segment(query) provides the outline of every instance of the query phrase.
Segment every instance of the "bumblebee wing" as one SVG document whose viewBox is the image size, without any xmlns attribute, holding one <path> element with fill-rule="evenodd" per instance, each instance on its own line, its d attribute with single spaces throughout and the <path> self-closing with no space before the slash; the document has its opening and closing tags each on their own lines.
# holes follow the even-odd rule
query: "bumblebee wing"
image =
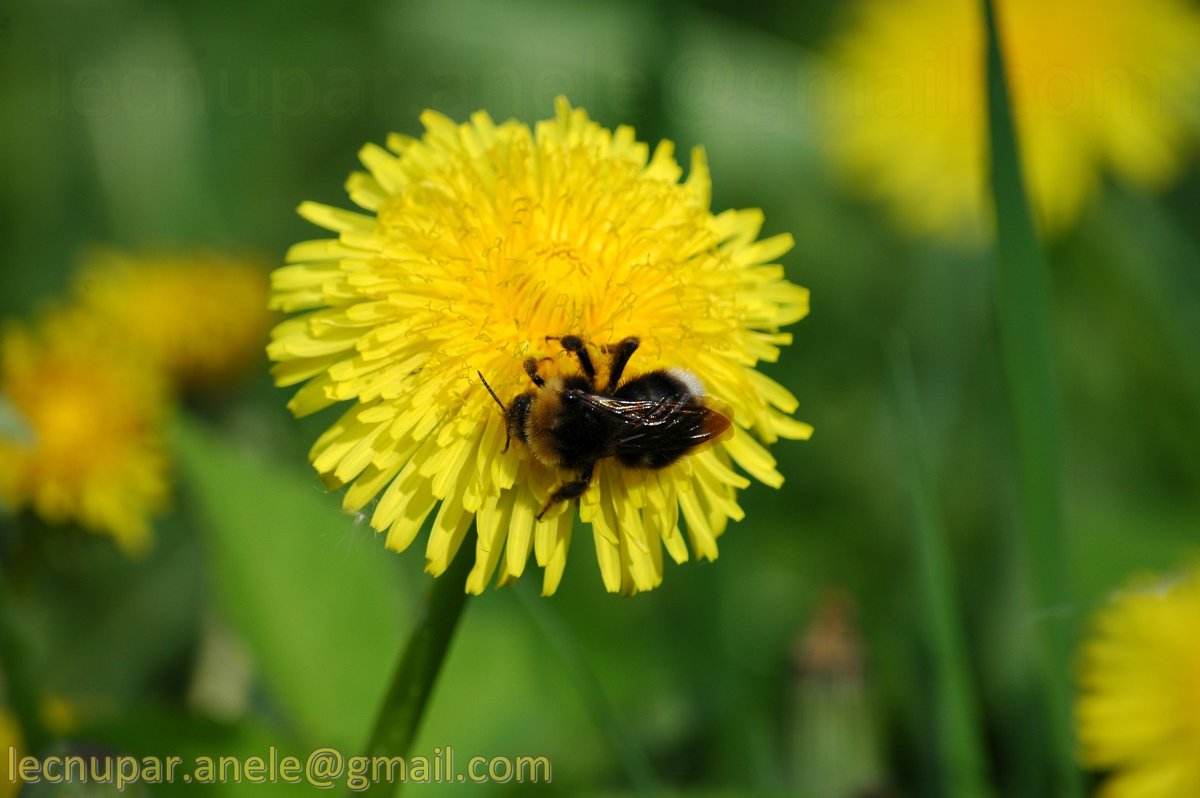
<svg viewBox="0 0 1200 798">
<path fill-rule="evenodd" d="M 732 413 L 722 405 L 715 406 L 706 399 L 701 402 L 670 397 L 653 400 L 625 400 L 585 393 L 581 398 L 588 407 L 611 422 L 617 451 L 651 450 L 655 449 L 685 451 L 722 438 L 732 427 Z"/>
</svg>

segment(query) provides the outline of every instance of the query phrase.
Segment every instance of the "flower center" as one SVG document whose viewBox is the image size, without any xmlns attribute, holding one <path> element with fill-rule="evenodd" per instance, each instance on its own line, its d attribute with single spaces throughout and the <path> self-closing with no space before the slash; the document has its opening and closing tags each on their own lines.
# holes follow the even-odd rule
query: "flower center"
<svg viewBox="0 0 1200 798">
<path fill-rule="evenodd" d="M 118 400 L 105 401 L 108 393 L 91 380 L 76 373 L 51 373 L 45 374 L 37 390 L 23 397 L 18 409 L 26 419 L 32 434 L 32 440 L 28 442 L 43 467 L 62 477 L 83 474 L 104 466 L 119 454 L 131 425 L 127 417 L 128 411 Z"/>
<path fill-rule="evenodd" d="M 552 242 L 533 246 L 528 259 L 536 266 L 529 270 L 526 284 L 517 287 L 517 293 L 527 292 L 527 296 L 513 296 L 514 305 L 524 301 L 530 306 L 526 322 L 536 329 L 529 332 L 557 335 L 580 331 L 588 326 L 592 310 L 600 300 L 596 264 L 582 255 L 576 247 L 566 242 Z"/>
</svg>

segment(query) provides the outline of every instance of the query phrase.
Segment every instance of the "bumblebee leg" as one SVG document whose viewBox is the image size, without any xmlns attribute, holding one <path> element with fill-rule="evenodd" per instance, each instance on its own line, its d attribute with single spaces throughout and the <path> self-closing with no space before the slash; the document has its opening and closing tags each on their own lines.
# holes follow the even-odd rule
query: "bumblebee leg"
<svg viewBox="0 0 1200 798">
<path fill-rule="evenodd" d="M 538 361 L 531 357 L 524 360 L 524 370 L 534 384 L 539 388 L 544 387 L 545 383 L 544 379 L 539 375 L 537 369 Z"/>
<path fill-rule="evenodd" d="M 578 357 L 582 369 L 586 377 L 590 380 L 595 379 L 595 369 L 585 345 L 580 337 L 573 335 L 559 337 L 547 336 L 547 340 L 559 340 L 565 350 L 573 353 Z"/>
<path fill-rule="evenodd" d="M 566 482 L 557 489 L 541 512 L 535 517 L 540 521 L 547 511 L 557 503 L 568 501 L 582 496 L 587 490 L 593 477 L 594 463 L 588 465 L 581 472 L 578 480 Z"/>
<path fill-rule="evenodd" d="M 616 345 L 611 362 L 607 391 L 611 393 L 615 390 L 619 381 L 628 362 L 640 345 L 640 340 L 636 337 L 627 337 Z"/>
</svg>

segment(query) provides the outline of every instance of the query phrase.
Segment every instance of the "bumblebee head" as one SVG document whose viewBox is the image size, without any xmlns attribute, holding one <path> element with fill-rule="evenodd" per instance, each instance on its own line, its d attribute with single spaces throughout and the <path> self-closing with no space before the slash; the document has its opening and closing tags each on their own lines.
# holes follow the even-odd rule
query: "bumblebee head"
<svg viewBox="0 0 1200 798">
<path fill-rule="evenodd" d="M 536 431 L 547 424 L 559 406 L 563 387 L 563 379 L 555 377 L 547 381 L 538 377 L 535 381 L 535 388 L 518 395 L 506 406 L 480 372 L 477 373 L 484 386 L 501 410 L 505 420 L 506 434 L 506 443 L 503 451 L 507 452 L 513 438 L 534 449 L 536 454 L 540 451 L 534 440 L 537 436 Z"/>
<path fill-rule="evenodd" d="M 492 388 L 480 371 L 476 372 L 485 388 L 499 407 L 505 419 L 506 429 L 506 440 L 503 452 L 507 452 L 514 436 L 523 443 L 528 444 L 528 439 L 526 429 L 527 418 L 535 396 L 535 391 L 529 391 L 516 397 L 507 407 Z"/>
<path fill-rule="evenodd" d="M 504 413 L 506 421 L 506 427 L 509 440 L 515 437 L 524 444 L 529 445 L 528 428 L 528 420 L 531 409 L 535 401 L 537 392 L 531 390 L 514 398 Z"/>
</svg>

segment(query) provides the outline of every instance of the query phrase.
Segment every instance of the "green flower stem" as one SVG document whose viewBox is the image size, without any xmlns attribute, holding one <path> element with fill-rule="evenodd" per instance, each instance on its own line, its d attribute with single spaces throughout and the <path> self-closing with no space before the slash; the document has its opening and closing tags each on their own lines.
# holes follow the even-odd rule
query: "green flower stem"
<svg viewBox="0 0 1200 798">
<path fill-rule="evenodd" d="M 1068 605 L 1072 595 L 1067 576 L 1058 433 L 1058 397 L 1052 353 L 1053 342 L 1051 289 L 1047 265 L 1035 232 L 1022 179 L 1018 146 L 992 0 L 982 0 L 987 40 L 987 88 L 989 119 L 991 181 L 996 217 L 996 295 L 1000 348 L 1016 439 L 1022 518 L 1036 601 L 1049 615 Z M 1070 717 L 1069 665 L 1072 647 L 1069 629 L 1049 621 L 1040 625 L 1040 662 L 1051 718 L 1056 789 L 1059 795 L 1079 796 L 1082 792 L 1078 771 L 1074 764 Z"/>
<path fill-rule="evenodd" d="M 40 710 L 41 692 L 31 664 L 26 657 L 26 650 L 19 630 L 13 622 L 12 601 L 5 571 L 0 567 L 0 670 L 6 683 L 8 703 L 21 728 L 25 749 L 30 752 L 38 752 L 49 742 L 50 738 L 41 721 Z"/>
<path fill-rule="evenodd" d="M 893 383 L 895 413 L 901 433 L 913 519 L 914 547 L 916 552 L 922 612 L 934 677 L 931 689 L 935 715 L 935 734 L 942 771 L 942 794 L 959 798 L 985 798 L 991 794 L 986 774 L 986 754 L 970 668 L 954 586 L 953 567 L 937 499 L 924 432 L 924 424 L 907 340 L 898 336 L 891 343 L 889 354 Z"/>
<path fill-rule="evenodd" d="M 380 710 L 366 750 L 368 757 L 408 756 L 451 640 L 467 601 L 464 585 L 474 562 L 470 551 L 460 550 L 444 574 L 437 577 L 417 607 L 414 625 L 394 672 L 391 683 Z M 377 795 L 398 794 L 403 783 L 374 783 L 364 792 Z"/>
</svg>

